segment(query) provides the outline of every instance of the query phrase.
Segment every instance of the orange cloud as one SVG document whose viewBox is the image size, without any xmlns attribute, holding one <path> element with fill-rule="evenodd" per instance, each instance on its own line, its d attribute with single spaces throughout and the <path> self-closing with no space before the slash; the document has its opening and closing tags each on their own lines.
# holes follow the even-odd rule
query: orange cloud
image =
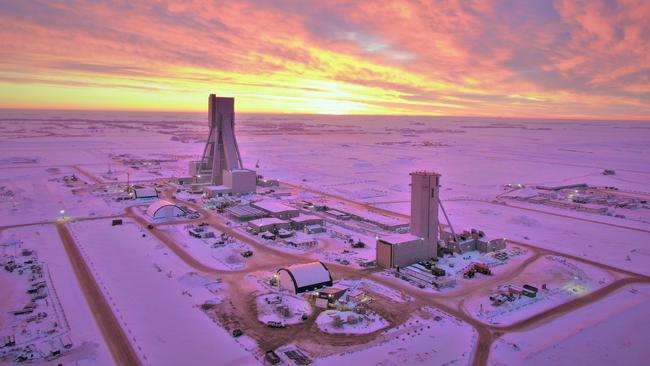
<svg viewBox="0 0 650 366">
<path fill-rule="evenodd" d="M 217 4 L 201 1 L 168 2 L 150 1 L 126 2 L 5 2 L 0 5 L 0 99 L 0 107 L 177 110 L 203 110 L 206 92 L 237 96 L 239 111 L 257 112 L 476 115 L 649 119 L 650 98 L 647 86 L 650 79 L 649 25 L 650 6 L 647 1 L 480 1 L 326 1 L 309 3 L 288 0 L 259 3 L 252 1 Z"/>
</svg>

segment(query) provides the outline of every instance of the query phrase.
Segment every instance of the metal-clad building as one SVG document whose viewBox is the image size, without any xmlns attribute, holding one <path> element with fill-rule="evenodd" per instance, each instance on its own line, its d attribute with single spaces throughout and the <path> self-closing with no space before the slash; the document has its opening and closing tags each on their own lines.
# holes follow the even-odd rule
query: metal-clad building
<svg viewBox="0 0 650 366">
<path fill-rule="evenodd" d="M 378 265 L 385 268 L 400 267 L 404 267 L 412 264 L 418 261 L 430 258 L 425 256 L 427 242 L 422 238 L 409 234 L 395 234 L 378 239 L 376 245 L 376 257 Z"/>
<path fill-rule="evenodd" d="M 261 200 L 263 201 L 251 202 L 251 206 L 257 208 L 266 212 L 272 216 L 277 218 L 286 220 L 295 217 L 299 216 L 299 210 L 295 208 L 287 206 L 280 201 L 276 200 Z"/>
<path fill-rule="evenodd" d="M 277 273 L 280 288 L 288 290 L 296 294 L 310 291 L 328 286 L 332 286 L 333 282 L 332 276 L 326 266 L 320 261 L 303 264 L 299 264 L 279 269 Z"/>
</svg>

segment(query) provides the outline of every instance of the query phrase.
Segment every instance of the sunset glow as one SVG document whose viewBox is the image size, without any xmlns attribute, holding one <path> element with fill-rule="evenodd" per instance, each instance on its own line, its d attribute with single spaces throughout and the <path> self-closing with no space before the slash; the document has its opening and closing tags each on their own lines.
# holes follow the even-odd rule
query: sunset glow
<svg viewBox="0 0 650 366">
<path fill-rule="evenodd" d="M 239 112 L 349 114 L 384 114 L 647 119 L 650 113 L 650 2 L 642 0 L 594 1 L 543 1 L 354 1 L 235 1 L 225 2 L 185 1 L 174 4 L 154 1 L 74 2 L 8 1 L 0 3 L 0 108 L 204 111 L 207 93 L 236 97 Z"/>
</svg>

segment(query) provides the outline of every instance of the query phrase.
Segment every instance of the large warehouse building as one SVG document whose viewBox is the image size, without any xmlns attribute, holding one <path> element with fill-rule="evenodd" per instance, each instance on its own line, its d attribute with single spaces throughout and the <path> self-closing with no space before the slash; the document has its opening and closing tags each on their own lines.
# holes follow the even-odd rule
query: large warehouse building
<svg viewBox="0 0 650 366">
<path fill-rule="evenodd" d="M 317 261 L 312 263 L 300 264 L 282 268 L 277 271 L 277 276 L 279 287 L 295 294 L 311 291 L 328 286 L 332 286 L 333 282 L 332 276 L 326 266 L 321 262 Z"/>
<path fill-rule="evenodd" d="M 295 208 L 287 206 L 280 201 L 274 200 L 263 200 L 255 202 L 251 202 L 251 206 L 261 210 L 265 212 L 271 216 L 275 217 L 279 219 L 287 220 L 291 218 L 299 216 L 299 210 Z"/>
</svg>

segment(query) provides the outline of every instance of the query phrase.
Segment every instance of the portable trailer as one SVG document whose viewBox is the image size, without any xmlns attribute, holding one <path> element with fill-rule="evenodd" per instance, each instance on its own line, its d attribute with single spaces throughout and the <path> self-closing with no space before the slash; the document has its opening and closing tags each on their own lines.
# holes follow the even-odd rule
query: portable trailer
<svg viewBox="0 0 650 366">
<path fill-rule="evenodd" d="M 538 288 L 531 285 L 526 284 L 522 286 L 524 287 L 523 288 L 531 292 L 537 293 L 538 292 Z"/>
</svg>

